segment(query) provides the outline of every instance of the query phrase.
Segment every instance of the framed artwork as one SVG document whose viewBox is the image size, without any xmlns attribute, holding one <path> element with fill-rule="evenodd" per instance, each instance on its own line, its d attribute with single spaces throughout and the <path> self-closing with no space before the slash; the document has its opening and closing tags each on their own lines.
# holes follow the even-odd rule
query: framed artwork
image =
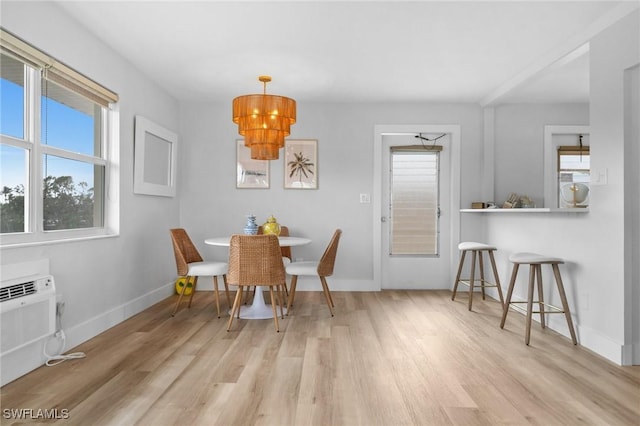
<svg viewBox="0 0 640 426">
<path fill-rule="evenodd" d="M 257 160 L 251 159 L 251 155 L 250 149 L 244 145 L 244 140 L 236 140 L 237 175 L 236 188 L 266 189 L 270 187 L 269 165 L 269 161 L 265 160 Z"/>
<path fill-rule="evenodd" d="M 135 116 L 134 152 L 134 193 L 148 195 L 172 197 L 176 195 L 177 151 L 178 138 L 176 134 L 142 116 Z"/>
<path fill-rule="evenodd" d="M 285 140 L 284 155 L 284 187 L 287 189 L 318 189 L 318 184 L 317 142 L 317 140 Z"/>
</svg>

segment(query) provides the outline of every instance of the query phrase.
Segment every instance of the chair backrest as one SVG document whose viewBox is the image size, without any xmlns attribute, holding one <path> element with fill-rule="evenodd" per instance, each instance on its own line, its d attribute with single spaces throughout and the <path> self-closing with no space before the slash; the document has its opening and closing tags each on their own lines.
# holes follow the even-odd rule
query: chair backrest
<svg viewBox="0 0 640 426">
<path fill-rule="evenodd" d="M 291 250 L 291 246 L 285 246 L 281 247 L 281 253 L 282 257 L 286 257 L 287 258 L 291 261 L 293 261 Z M 289 231 L 287 226 L 281 226 L 280 234 L 278 235 L 283 236 L 290 236 Z M 258 230 L 258 235 L 262 235 L 263 233 L 263 227 L 259 225 Z"/>
<path fill-rule="evenodd" d="M 334 233 L 326 249 L 319 262 L 317 270 L 319 276 L 326 277 L 331 276 L 333 273 L 337 250 L 342 231 L 338 228 Z"/>
<path fill-rule="evenodd" d="M 289 260 L 293 261 L 291 250 L 291 246 L 284 246 L 282 247 L 281 248 L 281 256 L 284 257 L 288 258 Z M 287 226 L 281 226 L 281 229 L 280 236 L 290 236 L 289 231 Z"/>
<path fill-rule="evenodd" d="M 188 263 L 204 261 L 197 249 L 188 235 L 185 229 L 182 228 L 170 229 L 176 263 L 178 276 L 186 276 L 188 271 Z"/>
<path fill-rule="evenodd" d="M 283 285 L 287 281 L 279 243 L 276 235 L 232 235 L 230 242 L 229 255 L 229 268 L 227 276 L 227 283 L 235 285 Z"/>
</svg>

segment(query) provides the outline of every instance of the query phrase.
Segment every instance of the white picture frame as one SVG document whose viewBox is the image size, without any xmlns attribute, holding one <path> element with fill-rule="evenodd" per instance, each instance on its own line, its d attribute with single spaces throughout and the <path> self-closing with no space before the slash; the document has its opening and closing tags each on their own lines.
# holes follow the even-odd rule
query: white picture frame
<svg viewBox="0 0 640 426">
<path fill-rule="evenodd" d="M 138 194 L 171 197 L 176 196 L 177 153 L 178 135 L 142 116 L 135 116 L 134 159 L 134 193 Z"/>
<path fill-rule="evenodd" d="M 236 188 L 241 189 L 266 189 L 270 188 L 270 161 L 264 160 L 259 160 L 251 159 L 251 152 L 250 148 L 246 147 L 242 138 L 236 141 L 236 171 L 237 175 L 236 180 Z"/>
<path fill-rule="evenodd" d="M 297 140 L 285 140 L 284 153 L 284 189 L 318 189 L 318 165 L 317 140 L 313 139 L 299 139 Z"/>
</svg>

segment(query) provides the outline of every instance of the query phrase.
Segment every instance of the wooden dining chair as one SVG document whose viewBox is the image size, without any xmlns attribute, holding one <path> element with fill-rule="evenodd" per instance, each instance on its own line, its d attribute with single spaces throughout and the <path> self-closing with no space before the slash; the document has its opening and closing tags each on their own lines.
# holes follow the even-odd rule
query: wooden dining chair
<svg viewBox="0 0 640 426">
<path fill-rule="evenodd" d="M 334 316 L 333 309 L 334 305 L 331 294 L 326 279 L 333 274 L 337 250 L 342 231 L 338 228 L 334 233 L 323 255 L 319 261 L 312 261 L 292 262 L 286 266 L 286 272 L 292 276 L 291 284 L 289 294 L 287 308 L 287 316 L 293 304 L 296 288 L 298 276 L 318 276 L 322 285 L 323 290 L 331 315 Z"/>
<path fill-rule="evenodd" d="M 231 329 L 234 316 L 240 317 L 240 307 L 244 289 L 253 286 L 265 286 L 269 287 L 271 301 L 276 331 L 279 332 L 278 316 L 276 306 L 276 298 L 279 303 L 281 312 L 281 317 L 284 318 L 282 288 L 285 284 L 285 272 L 280 247 L 277 236 L 273 235 L 232 235 L 230 242 L 229 255 L 229 269 L 227 282 L 238 287 L 230 318 L 228 323 L 227 332 Z"/>
<path fill-rule="evenodd" d="M 185 278 L 185 284 L 193 279 L 193 287 L 189 299 L 188 309 L 190 308 L 193 296 L 195 294 L 198 278 L 200 276 L 212 276 L 213 280 L 217 314 L 220 319 L 220 306 L 218 286 L 218 276 L 222 276 L 224 283 L 227 301 L 230 307 L 231 306 L 226 274 L 227 274 L 228 266 L 227 262 L 204 261 L 197 249 L 188 235 L 185 229 L 182 228 L 170 229 L 178 275 Z M 171 316 L 176 314 L 177 310 L 187 287 L 188 286 L 184 285 L 181 291 Z"/>
</svg>

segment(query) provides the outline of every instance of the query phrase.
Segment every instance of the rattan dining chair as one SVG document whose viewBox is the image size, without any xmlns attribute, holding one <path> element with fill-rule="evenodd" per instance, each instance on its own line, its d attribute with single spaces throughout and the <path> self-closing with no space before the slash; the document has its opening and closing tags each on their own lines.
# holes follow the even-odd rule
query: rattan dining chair
<svg viewBox="0 0 640 426">
<path fill-rule="evenodd" d="M 276 331 L 279 332 L 278 316 L 276 306 L 276 298 L 279 303 L 282 318 L 284 318 L 282 288 L 285 284 L 285 272 L 280 247 L 277 236 L 273 235 L 232 235 L 230 242 L 229 255 L 229 269 L 227 282 L 238 287 L 227 329 L 228 332 L 233 324 L 234 315 L 240 316 L 240 309 L 244 288 L 254 286 L 265 286 L 269 287 L 271 301 Z"/>
<path fill-rule="evenodd" d="M 292 262 L 286 266 L 286 272 L 292 276 L 291 284 L 289 294 L 287 308 L 287 316 L 292 306 L 294 301 L 298 276 L 318 276 L 322 284 L 323 290 L 331 315 L 334 316 L 333 309 L 334 305 L 331 294 L 326 279 L 333 274 L 337 250 L 342 231 L 338 228 L 334 233 L 323 255 L 319 261 L 312 261 Z"/>
<path fill-rule="evenodd" d="M 185 283 L 179 296 L 171 316 L 176 314 L 187 287 L 186 283 L 193 279 L 193 287 L 189 299 L 189 309 L 196 289 L 198 277 L 203 276 L 212 276 L 213 280 L 217 314 L 220 319 L 220 304 L 218 286 L 218 276 L 222 276 L 225 288 L 227 303 L 231 306 L 226 274 L 227 274 L 228 266 L 227 262 L 204 261 L 197 249 L 188 235 L 185 229 L 182 228 L 170 229 L 178 275 L 181 277 L 186 277 Z"/>
<path fill-rule="evenodd" d="M 281 253 L 283 258 L 283 262 L 285 262 L 285 265 L 290 262 L 293 261 L 292 254 L 290 246 L 281 246 Z M 288 226 L 280 226 L 280 232 L 279 236 L 290 236 Z M 259 225 L 258 230 L 258 235 L 263 235 L 263 227 Z"/>
<path fill-rule="evenodd" d="M 292 254 L 290 246 L 281 246 L 282 260 L 285 266 L 293 261 Z M 287 237 L 290 236 L 289 231 L 287 226 L 281 226 L 281 228 L 279 236 Z M 253 297 L 252 294 L 255 295 L 255 286 L 251 291 L 247 291 L 246 294 L 244 303 L 246 304 L 250 302 L 249 297 Z M 286 277 L 284 287 L 285 296 L 288 297 L 288 289 L 286 281 Z M 263 230 L 262 226 L 258 226 L 258 235 L 263 235 Z"/>
</svg>

